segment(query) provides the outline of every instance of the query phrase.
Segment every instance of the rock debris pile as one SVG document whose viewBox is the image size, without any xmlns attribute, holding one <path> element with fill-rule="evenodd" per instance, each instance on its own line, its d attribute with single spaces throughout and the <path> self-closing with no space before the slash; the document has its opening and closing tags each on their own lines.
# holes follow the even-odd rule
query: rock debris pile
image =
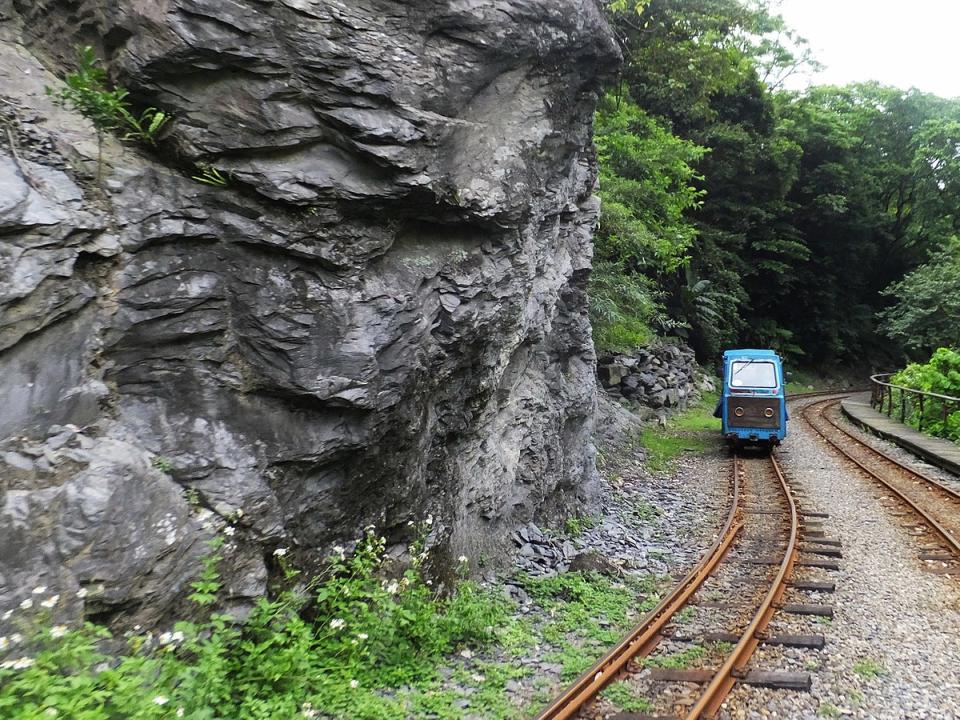
<svg viewBox="0 0 960 720">
<path fill-rule="evenodd" d="M 662 408 L 681 409 L 686 407 L 694 390 L 713 390 L 713 382 L 701 372 L 696 362 L 693 350 L 686 346 L 665 344 L 644 349 L 633 355 L 616 355 L 600 359 L 598 366 L 598 377 L 603 388 L 614 398 L 625 398 L 638 405 L 657 410 Z"/>
</svg>

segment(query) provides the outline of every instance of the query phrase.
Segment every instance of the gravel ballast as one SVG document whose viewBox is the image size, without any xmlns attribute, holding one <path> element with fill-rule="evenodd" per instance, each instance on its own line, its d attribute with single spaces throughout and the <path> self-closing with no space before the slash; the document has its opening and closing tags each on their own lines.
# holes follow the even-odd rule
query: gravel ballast
<svg viewBox="0 0 960 720">
<path fill-rule="evenodd" d="M 800 403 L 793 404 L 790 433 L 779 454 L 789 478 L 805 486 L 807 497 L 805 509 L 829 513 L 822 526 L 828 537 L 842 541 L 841 571 L 820 574 L 836 582 L 836 592 L 807 600 L 834 604 L 835 616 L 830 624 L 809 620 L 809 632 L 824 633 L 828 645 L 820 651 L 762 648 L 754 666 L 766 669 L 804 669 L 812 673 L 813 683 L 811 694 L 738 687 L 728 699 L 723 718 L 811 718 L 822 717 L 960 719 L 960 594 L 957 577 L 928 572 L 919 558 L 924 539 L 911 536 L 880 498 L 887 494 L 828 449 L 799 418 Z"/>
</svg>

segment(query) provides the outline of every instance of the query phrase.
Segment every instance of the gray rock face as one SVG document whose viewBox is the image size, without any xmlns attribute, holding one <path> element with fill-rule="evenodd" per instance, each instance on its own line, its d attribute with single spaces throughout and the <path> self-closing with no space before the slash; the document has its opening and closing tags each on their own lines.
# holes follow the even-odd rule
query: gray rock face
<svg viewBox="0 0 960 720">
<path fill-rule="evenodd" d="M 235 533 L 225 560 L 226 583 L 237 602 L 264 592 L 272 549 L 284 545 L 307 568 L 371 521 L 395 543 L 406 542 L 407 521 L 433 514 L 436 557 L 495 553 L 509 544 L 508 529 L 584 499 L 593 481 L 594 358 L 584 297 L 597 209 L 589 129 L 600 79 L 619 59 L 608 30 L 593 0 L 355 0 L 284 0 L 247 4 L 226 0 L 0 0 L 2 115 L 15 132 L 0 140 L 0 438 L 10 435 L 0 473 L 0 609 L 17 603 L 35 583 L 71 589 L 102 584 L 94 611 L 156 620 L 174 608 L 210 534 L 229 525 Z M 155 152 L 106 137 L 99 183 L 96 134 L 83 118 L 46 98 L 81 44 L 95 45 L 137 104 L 159 107 L 175 116 Z M 61 460 L 73 438 L 58 439 L 28 466 L 30 445 L 68 422 L 82 427 L 85 457 Z M 224 188 L 190 179 L 209 165 L 229 179 Z"/>
</svg>

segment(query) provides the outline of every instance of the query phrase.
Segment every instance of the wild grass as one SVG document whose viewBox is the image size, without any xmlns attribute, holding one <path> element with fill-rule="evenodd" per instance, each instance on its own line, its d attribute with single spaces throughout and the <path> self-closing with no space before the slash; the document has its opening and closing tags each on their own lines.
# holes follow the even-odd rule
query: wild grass
<svg viewBox="0 0 960 720">
<path fill-rule="evenodd" d="M 720 420 L 712 416 L 718 397 L 718 393 L 706 393 L 695 404 L 669 421 L 665 427 L 652 427 L 644 430 L 641 436 L 641 445 L 647 450 L 647 467 L 654 472 L 666 472 L 672 470 L 678 457 L 687 452 L 702 453 L 716 445 L 720 429 Z"/>
</svg>

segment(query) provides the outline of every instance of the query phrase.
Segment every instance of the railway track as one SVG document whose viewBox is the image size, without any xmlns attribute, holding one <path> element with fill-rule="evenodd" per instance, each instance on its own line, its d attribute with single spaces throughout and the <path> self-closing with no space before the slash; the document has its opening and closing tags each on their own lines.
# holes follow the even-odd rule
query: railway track
<svg viewBox="0 0 960 720">
<path fill-rule="evenodd" d="M 809 686 L 808 674 L 765 672 L 748 668 L 760 643 L 819 647 L 809 636 L 772 636 L 766 633 L 770 622 L 776 612 L 820 613 L 822 606 L 784 605 L 782 601 L 799 558 L 802 522 L 796 499 L 775 456 L 750 458 L 733 456 L 731 481 L 732 503 L 725 524 L 701 562 L 613 649 L 587 671 L 538 716 L 538 720 L 605 717 L 605 712 L 597 707 L 597 696 L 612 680 L 635 677 L 652 695 L 649 704 L 670 714 L 651 717 L 682 717 L 688 720 L 713 717 L 736 682 L 802 689 Z M 708 666 L 670 670 L 656 662 L 660 644 L 674 646 L 697 639 L 714 641 Z M 696 637 L 677 637 L 678 613 L 690 606 L 698 613 Z M 684 697 L 685 703 L 671 705 L 664 688 L 672 684 L 689 688 L 693 682 L 698 689 L 694 697 Z M 831 591 L 832 583 L 796 583 L 797 590 Z M 720 596 L 737 602 L 715 603 L 705 599 Z M 834 567 L 836 563 L 811 561 L 804 564 Z"/>
<path fill-rule="evenodd" d="M 840 401 L 830 398 L 809 403 L 802 411 L 803 419 L 831 446 L 859 468 L 863 473 L 893 494 L 898 505 L 907 509 L 909 514 L 919 517 L 923 524 L 922 530 L 929 528 L 938 539 L 936 545 L 926 548 L 920 559 L 943 563 L 944 571 L 958 571 L 960 561 L 960 493 L 935 479 L 904 465 L 891 456 L 858 438 L 830 416 L 830 412 Z"/>
</svg>

